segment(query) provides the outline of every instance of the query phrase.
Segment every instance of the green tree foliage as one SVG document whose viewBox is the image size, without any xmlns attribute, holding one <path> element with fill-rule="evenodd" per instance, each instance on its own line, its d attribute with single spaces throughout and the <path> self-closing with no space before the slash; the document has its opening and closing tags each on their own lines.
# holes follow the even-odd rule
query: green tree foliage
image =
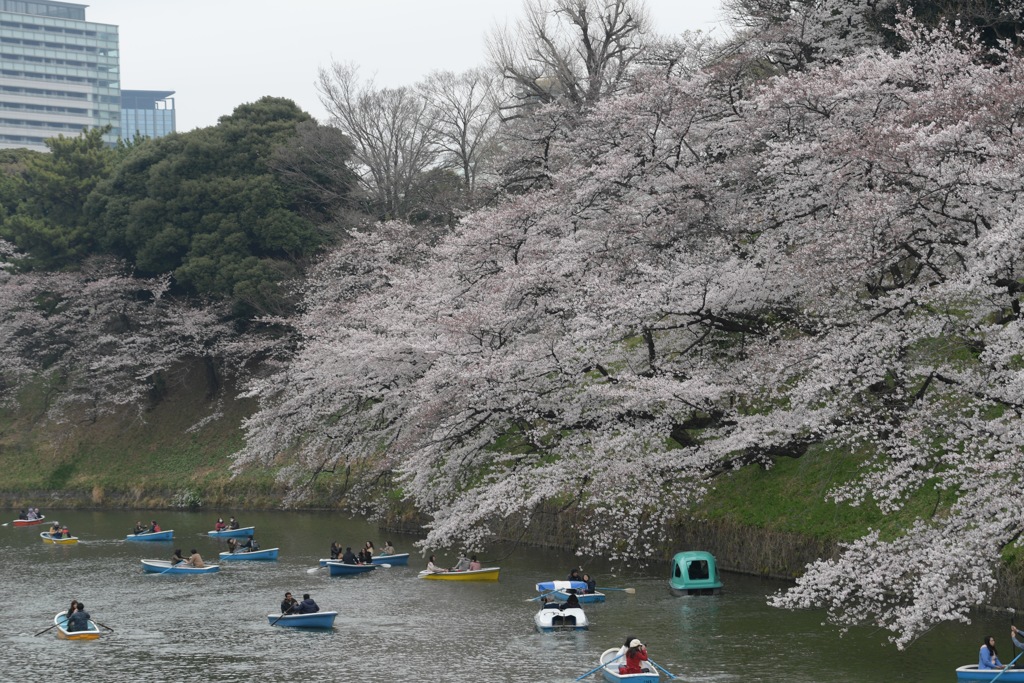
<svg viewBox="0 0 1024 683">
<path fill-rule="evenodd" d="M 238 107 L 215 126 L 153 140 L 134 147 L 110 178 L 96 189 L 87 210 L 96 228 L 99 248 L 129 261 L 137 275 L 149 277 L 172 272 L 176 289 L 184 293 L 225 298 L 234 302 L 236 314 L 271 313 L 287 309 L 279 284 L 300 274 L 304 261 L 325 242 L 303 205 L 308 200 L 270 167 L 276 150 L 294 140 L 298 124 L 307 125 L 311 118 L 288 99 L 266 97 Z"/>
<path fill-rule="evenodd" d="M 56 270 L 72 267 L 95 250 L 95 235 L 83 212 L 87 199 L 97 184 L 110 175 L 123 151 L 105 146 L 102 137 L 107 132 L 107 128 L 97 128 L 73 138 L 60 136 L 46 140 L 49 154 L 30 153 L 11 157 L 12 164 L 4 164 L 6 171 L 0 185 L 0 195 L 7 212 L 0 227 L 0 236 L 16 245 L 27 256 L 19 264 L 25 268 Z"/>
</svg>

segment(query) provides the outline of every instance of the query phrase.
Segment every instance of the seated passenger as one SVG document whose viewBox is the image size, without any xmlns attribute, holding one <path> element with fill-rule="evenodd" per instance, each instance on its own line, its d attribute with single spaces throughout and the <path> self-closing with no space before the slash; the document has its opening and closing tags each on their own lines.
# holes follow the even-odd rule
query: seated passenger
<svg viewBox="0 0 1024 683">
<path fill-rule="evenodd" d="M 88 622 L 90 618 L 89 613 L 85 611 L 84 603 L 78 602 L 77 609 L 68 619 L 66 629 L 68 632 L 85 631 L 89 630 Z"/>
<path fill-rule="evenodd" d="M 469 566 L 469 571 L 476 571 L 482 569 L 482 565 L 478 560 L 476 555 L 472 555 Z"/>
<path fill-rule="evenodd" d="M 298 606 L 296 612 L 300 614 L 306 614 L 319 612 L 319 608 L 315 601 L 311 598 L 309 594 L 304 594 L 302 602 Z"/>
</svg>

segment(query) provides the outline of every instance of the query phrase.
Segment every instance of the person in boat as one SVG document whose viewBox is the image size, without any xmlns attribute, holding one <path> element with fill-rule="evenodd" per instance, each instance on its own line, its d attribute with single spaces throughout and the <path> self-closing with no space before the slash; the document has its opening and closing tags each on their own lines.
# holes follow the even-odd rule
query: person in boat
<svg viewBox="0 0 1024 683">
<path fill-rule="evenodd" d="M 90 619 L 90 615 L 85 609 L 85 604 L 78 602 L 76 611 L 68 617 L 66 630 L 70 632 L 81 631 L 85 631 L 89 629 L 88 623 Z"/>
<path fill-rule="evenodd" d="M 188 566 L 196 568 L 203 568 L 206 566 L 202 558 L 195 548 L 193 548 L 190 553 L 190 557 L 186 560 Z"/>
<path fill-rule="evenodd" d="M 588 585 L 586 589 L 585 589 L 584 593 L 591 594 L 596 592 L 596 580 L 592 578 L 588 573 L 584 573 L 581 580 Z"/>
<path fill-rule="evenodd" d="M 382 554 L 387 555 L 391 555 L 395 554 L 395 549 L 389 539 L 385 544 L 382 549 Z"/>
<path fill-rule="evenodd" d="M 252 552 L 261 549 L 258 543 L 254 541 L 253 535 L 248 535 L 246 542 L 242 544 L 238 547 L 241 552 Z"/>
<path fill-rule="evenodd" d="M 37 509 L 30 507 L 27 514 L 27 520 L 34 520 L 39 519 L 39 514 Z"/>
<path fill-rule="evenodd" d="M 625 664 L 620 665 L 619 670 L 619 674 L 634 674 L 643 673 L 645 670 L 642 662 L 648 661 L 648 658 L 646 646 L 639 640 L 635 638 L 629 642 L 629 646 L 625 654 Z"/>
<path fill-rule="evenodd" d="M 65 614 L 69 618 L 73 614 L 79 609 L 79 604 L 77 600 L 73 599 L 72 600 L 69 607 Z"/>
<path fill-rule="evenodd" d="M 367 559 L 367 563 L 372 563 L 372 559 L 375 552 L 374 546 L 372 542 L 368 540 L 365 544 L 363 550 L 364 555 Z"/>
<path fill-rule="evenodd" d="M 134 526 L 133 533 L 135 535 L 146 533 L 148 531 L 148 527 L 144 526 L 141 521 L 137 521 L 136 525 Z"/>
<path fill-rule="evenodd" d="M 553 599 L 546 595 L 541 597 L 541 609 L 561 609 L 559 604 Z"/>
<path fill-rule="evenodd" d="M 68 525 L 62 525 L 59 532 L 62 538 L 71 538 L 71 534 L 67 526 Z"/>
<path fill-rule="evenodd" d="M 280 613 L 283 615 L 296 612 L 299 607 L 299 602 L 295 600 L 290 592 L 286 592 L 280 606 Z"/>
<path fill-rule="evenodd" d="M 365 549 L 361 548 L 359 552 L 356 554 L 357 562 L 360 564 L 372 564 L 372 554 L 368 554 Z"/>
<path fill-rule="evenodd" d="M 156 520 L 152 520 L 151 525 L 149 528 L 149 533 L 157 533 L 161 531 L 160 527 Z"/>
<path fill-rule="evenodd" d="M 450 569 L 450 571 L 459 572 L 468 570 L 470 566 L 470 561 L 465 555 L 460 553 L 459 557 L 455 566 Z"/>
<path fill-rule="evenodd" d="M 482 569 L 482 565 L 478 560 L 475 554 L 470 557 L 469 571 L 477 571 Z"/>
<path fill-rule="evenodd" d="M 236 519 L 233 516 L 229 518 L 228 529 L 232 530 L 236 530 L 240 528 L 240 526 Z"/>
<path fill-rule="evenodd" d="M 1019 649 L 1024 650 L 1024 640 L 1019 639 L 1020 633 L 1016 626 L 1011 624 L 1011 639 L 1014 645 Z"/>
<path fill-rule="evenodd" d="M 337 541 L 331 543 L 330 550 L 330 559 L 335 560 L 339 559 L 343 552 L 343 549 Z"/>
<path fill-rule="evenodd" d="M 237 552 L 239 545 L 238 541 L 232 537 L 227 538 L 227 546 L 228 550 L 231 554 L 235 554 Z"/>
<path fill-rule="evenodd" d="M 27 520 L 29 519 L 27 514 L 25 510 L 23 509 L 19 511 L 18 519 L 21 520 Z"/>
<path fill-rule="evenodd" d="M 54 539 L 61 537 L 61 528 L 58 522 L 54 522 L 51 526 L 49 530 L 50 537 Z"/>
<path fill-rule="evenodd" d="M 341 559 L 342 562 L 346 564 L 359 564 L 358 558 L 356 556 L 352 551 L 351 547 L 346 547 Z"/>
<path fill-rule="evenodd" d="M 559 609 L 563 610 L 571 608 L 580 608 L 580 604 L 579 599 L 574 589 L 570 589 L 566 602 L 559 605 Z"/>
<path fill-rule="evenodd" d="M 978 670 L 984 670 L 1001 669 L 1006 668 L 999 659 L 993 636 L 986 636 L 980 648 Z"/>
<path fill-rule="evenodd" d="M 215 531 L 219 532 L 225 529 L 226 525 L 222 518 L 218 518 L 214 526 Z"/>
<path fill-rule="evenodd" d="M 298 604 L 297 613 L 302 614 L 307 614 L 319 612 L 319 607 L 315 601 L 310 596 L 310 594 L 304 594 L 302 602 Z"/>
<path fill-rule="evenodd" d="M 431 555 L 428 560 L 427 566 L 427 570 L 433 573 L 444 573 L 448 571 L 448 570 L 437 565 L 435 560 L 435 556 Z"/>
<path fill-rule="evenodd" d="M 573 568 L 569 573 L 566 580 L 573 581 L 581 581 L 580 572 L 579 568 Z"/>
<path fill-rule="evenodd" d="M 181 549 L 175 549 L 173 554 L 170 560 L 172 566 L 173 566 L 186 561 L 182 554 Z"/>
</svg>

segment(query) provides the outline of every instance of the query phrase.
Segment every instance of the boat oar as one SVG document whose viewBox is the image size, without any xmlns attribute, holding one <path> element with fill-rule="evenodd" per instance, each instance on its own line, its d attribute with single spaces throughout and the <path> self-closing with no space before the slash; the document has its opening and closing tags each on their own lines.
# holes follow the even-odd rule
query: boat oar
<svg viewBox="0 0 1024 683">
<path fill-rule="evenodd" d="M 59 624 L 55 623 L 54 624 L 47 628 L 39 632 L 34 634 L 34 636 L 37 636 L 47 632 L 48 631 L 58 626 L 58 625 Z"/>
<path fill-rule="evenodd" d="M 629 594 L 636 594 L 636 589 L 631 587 L 623 588 L 601 587 L 596 587 L 595 590 L 598 591 L 620 591 L 625 592 Z"/>
<path fill-rule="evenodd" d="M 282 618 L 293 611 L 294 607 L 293 605 L 293 607 L 289 607 L 289 609 L 285 612 L 279 615 L 274 621 L 270 623 L 270 627 L 274 625 Z"/>
<path fill-rule="evenodd" d="M 557 590 L 553 590 L 541 594 L 532 598 L 524 600 L 528 602 L 532 601 L 536 601 L 553 593 L 557 592 Z"/>
<path fill-rule="evenodd" d="M 607 662 L 603 662 L 593 669 L 587 672 L 575 679 L 575 681 L 579 681 L 586 677 L 591 675 L 605 666 L 623 657 L 625 653 L 620 654 Z"/>
<path fill-rule="evenodd" d="M 678 678 L 670 672 L 665 669 L 652 659 L 648 658 L 648 661 L 661 671 L 668 675 L 670 679 Z"/>
<path fill-rule="evenodd" d="M 97 624 L 97 625 L 107 629 L 113 633 L 114 629 L 93 619 L 93 623 Z"/>
<path fill-rule="evenodd" d="M 1023 655 L 1024 655 L 1024 651 L 1019 654 L 995 676 L 991 680 L 990 678 L 990 683 L 992 683 L 998 679 L 1006 671 L 1012 668 L 1015 662 Z"/>
</svg>

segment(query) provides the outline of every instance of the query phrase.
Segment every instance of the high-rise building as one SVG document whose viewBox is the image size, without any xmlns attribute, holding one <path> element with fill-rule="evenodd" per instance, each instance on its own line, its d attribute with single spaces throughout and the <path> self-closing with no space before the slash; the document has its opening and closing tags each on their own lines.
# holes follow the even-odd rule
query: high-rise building
<svg viewBox="0 0 1024 683">
<path fill-rule="evenodd" d="M 62 134 L 70 137 L 77 136 L 83 129 L 112 126 L 104 138 L 113 145 L 120 135 L 121 106 L 118 51 L 118 30 L 116 26 L 84 21 L 86 5 L 48 0 L 0 0 L 0 148 L 24 147 L 45 150 L 44 139 Z"/>
<path fill-rule="evenodd" d="M 121 89 L 121 134 L 124 139 L 131 140 L 137 136 L 155 138 L 164 136 L 175 131 L 174 91 L 132 90 Z"/>
</svg>

